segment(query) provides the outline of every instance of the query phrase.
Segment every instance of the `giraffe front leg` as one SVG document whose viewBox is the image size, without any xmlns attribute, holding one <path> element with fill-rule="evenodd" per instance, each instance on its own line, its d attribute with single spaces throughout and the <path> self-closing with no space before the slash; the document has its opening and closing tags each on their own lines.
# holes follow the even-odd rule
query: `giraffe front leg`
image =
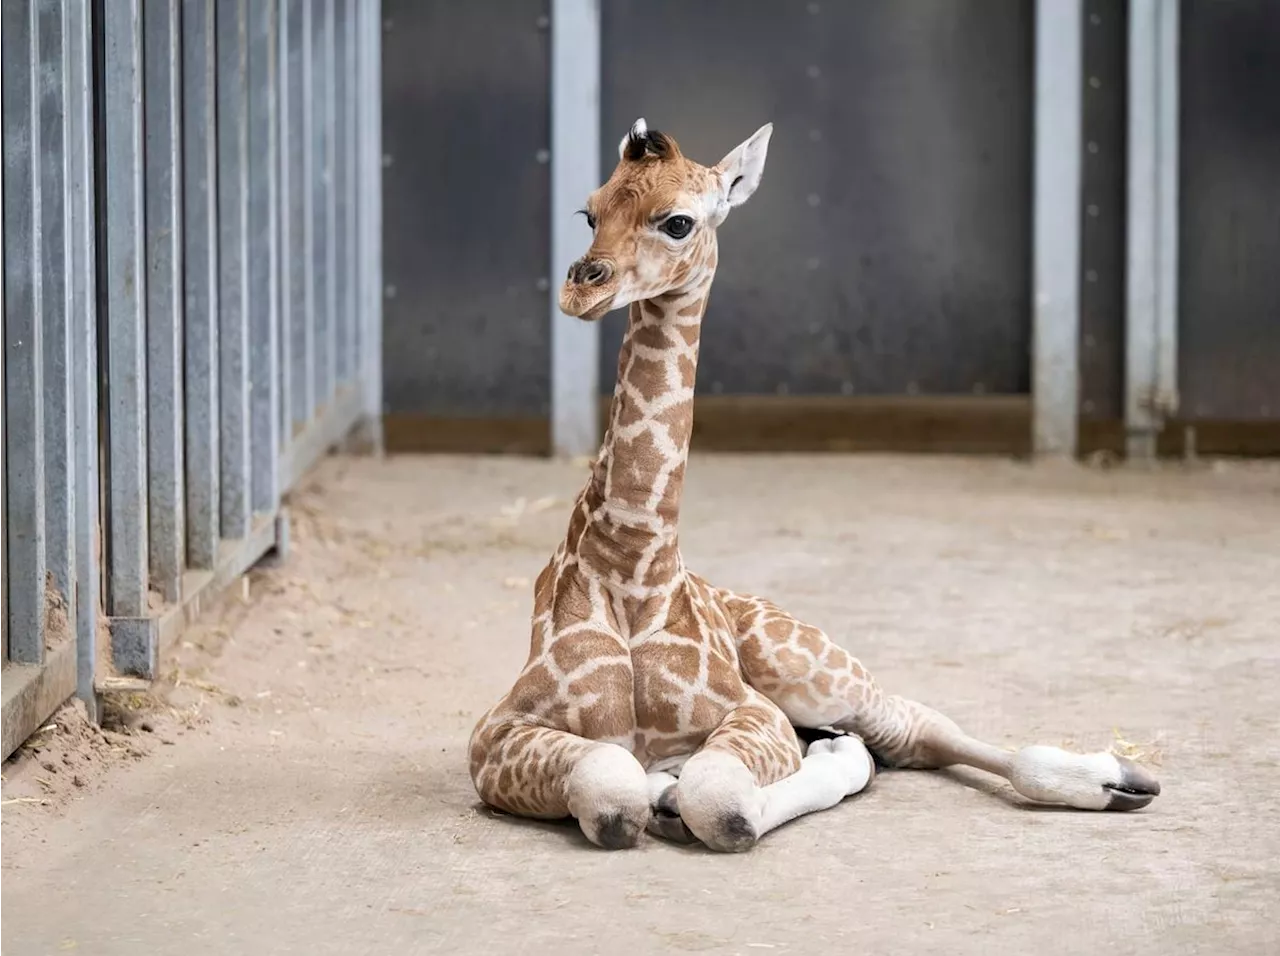
<svg viewBox="0 0 1280 956">
<path fill-rule="evenodd" d="M 561 730 L 526 723 L 517 717 L 482 722 L 473 736 L 471 746 L 471 773 L 478 795 L 488 805 L 516 815 L 538 819 L 575 818 L 589 841 L 608 850 L 635 847 L 650 818 L 649 784 L 643 767 L 632 753 L 617 744 L 593 741 Z"/>
<path fill-rule="evenodd" d="M 684 767 L 674 788 L 676 808 L 685 828 L 710 849 L 737 853 L 753 847 L 765 834 L 798 817 L 830 808 L 866 787 L 874 773 L 871 756 L 856 736 L 816 742 L 803 757 L 793 730 L 777 707 L 759 694 L 730 713 Z"/>
</svg>

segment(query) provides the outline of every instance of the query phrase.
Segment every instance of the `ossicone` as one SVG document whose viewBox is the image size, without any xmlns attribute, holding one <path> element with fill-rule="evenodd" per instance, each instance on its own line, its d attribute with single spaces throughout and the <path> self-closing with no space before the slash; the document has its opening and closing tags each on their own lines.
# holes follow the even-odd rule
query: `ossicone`
<svg viewBox="0 0 1280 956">
<path fill-rule="evenodd" d="M 619 145 L 620 158 L 634 162 L 643 160 L 649 157 L 666 160 L 679 155 L 678 147 L 673 139 L 660 131 L 648 129 L 645 119 L 640 118 L 632 126 Z"/>
</svg>

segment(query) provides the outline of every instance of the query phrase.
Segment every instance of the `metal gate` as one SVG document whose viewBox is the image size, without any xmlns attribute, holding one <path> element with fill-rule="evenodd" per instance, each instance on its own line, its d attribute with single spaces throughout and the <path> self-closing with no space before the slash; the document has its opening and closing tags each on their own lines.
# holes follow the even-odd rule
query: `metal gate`
<svg viewBox="0 0 1280 956">
<path fill-rule="evenodd" d="M 5 563 L 3 714 L 5 757 L 65 699 L 77 693 L 92 710 L 102 687 L 155 678 L 158 650 L 217 594 L 263 556 L 288 545 L 283 496 L 326 450 L 356 432 L 378 445 L 381 390 L 380 2 L 368 0 L 3 0 L 3 240 Z"/>
</svg>

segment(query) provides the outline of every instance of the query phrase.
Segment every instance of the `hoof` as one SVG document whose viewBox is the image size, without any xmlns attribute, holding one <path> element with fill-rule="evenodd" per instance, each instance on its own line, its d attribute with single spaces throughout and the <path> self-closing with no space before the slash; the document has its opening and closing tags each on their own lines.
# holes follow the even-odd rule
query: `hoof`
<svg viewBox="0 0 1280 956">
<path fill-rule="evenodd" d="M 1109 795 L 1110 799 L 1105 809 L 1115 811 L 1125 811 L 1139 809 L 1149 805 L 1161 791 L 1159 782 L 1154 775 L 1128 758 L 1117 756 L 1116 760 L 1120 768 L 1119 783 L 1104 785 L 1104 789 Z"/>
<path fill-rule="evenodd" d="M 620 812 L 615 812 L 596 818 L 594 843 L 605 849 L 614 850 L 634 848 L 638 843 L 643 829 L 640 824 Z"/>
<path fill-rule="evenodd" d="M 651 817 L 647 828 L 650 833 L 663 839 L 680 844 L 690 844 L 698 842 L 680 816 L 676 796 L 677 786 L 673 784 L 665 789 L 651 808 Z"/>
</svg>

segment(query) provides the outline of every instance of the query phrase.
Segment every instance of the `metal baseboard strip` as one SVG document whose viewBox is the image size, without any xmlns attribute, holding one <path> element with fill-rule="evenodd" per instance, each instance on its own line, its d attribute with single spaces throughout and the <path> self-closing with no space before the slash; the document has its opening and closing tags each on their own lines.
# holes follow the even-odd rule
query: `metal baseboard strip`
<svg viewBox="0 0 1280 956">
<path fill-rule="evenodd" d="M 156 679 L 161 651 L 170 646 L 246 573 L 277 545 L 278 529 L 281 525 L 274 514 L 254 516 L 249 533 L 244 538 L 220 542 L 214 567 L 210 570 L 188 570 L 183 576 L 181 589 L 182 600 L 147 618 L 111 618 L 113 663 L 119 674 L 101 675 L 94 684 L 99 693 L 122 689 L 121 677 L 144 682 Z"/>
<path fill-rule="evenodd" d="M 294 436 L 281 462 L 282 487 L 287 490 L 295 487 L 298 482 L 328 450 L 340 444 L 360 422 L 364 414 L 362 396 L 358 389 L 347 386 L 342 388 L 328 407 L 319 411 L 314 419 Z"/>
<path fill-rule="evenodd" d="M 71 640 L 48 652 L 45 663 L 31 666 L 12 664 L 4 665 L 2 677 L 2 721 L 3 759 L 6 759 L 64 703 L 76 693 L 76 643 Z"/>
</svg>

